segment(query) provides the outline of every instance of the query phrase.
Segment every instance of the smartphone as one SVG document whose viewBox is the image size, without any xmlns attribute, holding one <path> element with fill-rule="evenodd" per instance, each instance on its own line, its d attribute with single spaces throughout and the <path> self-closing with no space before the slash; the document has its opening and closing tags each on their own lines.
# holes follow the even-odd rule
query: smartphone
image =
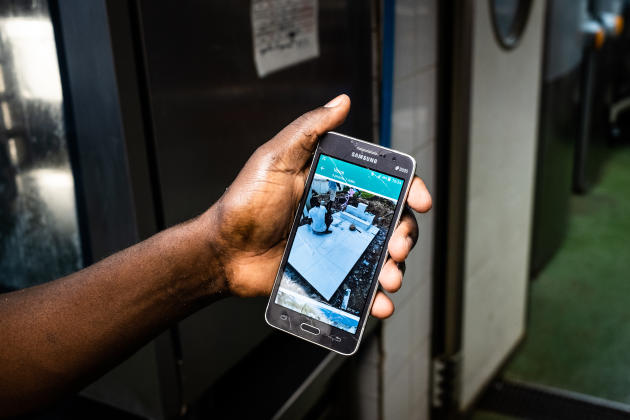
<svg viewBox="0 0 630 420">
<path fill-rule="evenodd" d="M 378 286 L 378 276 L 387 258 L 387 244 L 401 216 L 416 166 L 414 158 L 406 154 L 334 132 L 329 132 L 321 138 L 315 151 L 311 167 L 266 310 L 266 321 L 271 326 L 344 355 L 351 355 L 357 351 Z"/>
</svg>

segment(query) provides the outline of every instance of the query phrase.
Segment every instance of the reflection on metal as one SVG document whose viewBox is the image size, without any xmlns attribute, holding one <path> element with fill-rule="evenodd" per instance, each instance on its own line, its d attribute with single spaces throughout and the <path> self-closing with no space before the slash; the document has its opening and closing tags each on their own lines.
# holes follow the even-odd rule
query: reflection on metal
<svg viewBox="0 0 630 420">
<path fill-rule="evenodd" d="M 495 35 L 501 46 L 507 49 L 515 47 L 526 25 L 531 7 L 531 0 L 489 0 L 490 4 L 491 19 L 493 24 Z"/>
<path fill-rule="evenodd" d="M 13 127 L 13 123 L 10 110 L 9 109 L 8 103 L 5 101 L 0 104 L 0 108 L 2 112 L 2 119 L 4 124 L 4 128 L 8 130 L 9 130 Z"/>
<path fill-rule="evenodd" d="M 67 274 L 80 268 L 81 260 L 73 177 L 70 166 L 63 122 L 62 94 L 54 35 L 47 2 L 43 0 L 34 0 L 26 3 L 6 2 L 0 6 L 0 126 L 0 290 L 13 290 L 41 283 Z"/>
<path fill-rule="evenodd" d="M 7 141 L 8 151 L 11 165 L 15 167 L 19 166 L 19 157 L 17 149 L 16 140 L 13 138 L 9 138 Z"/>
<path fill-rule="evenodd" d="M 3 71 L 3 67 L 0 63 L 0 94 L 3 94 L 5 91 L 4 75 Z"/>
<path fill-rule="evenodd" d="M 602 28 L 587 17 L 588 0 L 552 0 L 548 5 L 546 18 L 545 55 L 541 93 L 535 198 L 530 265 L 531 278 L 534 278 L 553 256 L 563 242 L 567 227 L 572 184 L 572 176 L 575 146 L 578 138 L 578 125 L 575 121 L 580 121 L 580 82 L 581 67 L 586 45 L 589 49 L 595 46 L 595 35 Z"/>
<path fill-rule="evenodd" d="M 11 16 L 0 18 L 0 32 L 8 50 L 12 56 L 14 70 L 20 95 L 25 99 L 30 99 L 57 102 L 61 101 L 62 95 L 57 62 L 57 57 L 53 29 L 47 9 L 47 2 L 41 0 L 33 2 L 34 7 L 24 13 L 29 16 L 19 15 L 20 10 L 14 10 L 15 14 Z"/>
<path fill-rule="evenodd" d="M 593 47 L 587 43 L 585 47 L 585 55 L 582 69 L 580 131 L 576 147 L 574 171 L 574 191 L 580 193 L 586 193 L 599 181 L 604 163 L 609 153 L 610 134 L 614 134 L 614 127 L 609 126 L 610 112 L 615 101 L 625 94 L 616 84 L 621 80 L 617 76 L 618 69 L 623 68 L 624 59 L 626 48 L 621 37 L 623 26 L 623 2 L 616 0 L 597 0 L 590 3 L 585 25 L 598 29 L 600 41 Z"/>
</svg>

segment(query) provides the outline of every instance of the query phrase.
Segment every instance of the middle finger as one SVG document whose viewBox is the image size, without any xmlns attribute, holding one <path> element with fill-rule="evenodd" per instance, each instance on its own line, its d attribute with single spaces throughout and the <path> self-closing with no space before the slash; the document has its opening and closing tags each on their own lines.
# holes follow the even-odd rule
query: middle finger
<svg viewBox="0 0 630 420">
<path fill-rule="evenodd" d="M 398 291 L 401 288 L 402 284 L 405 267 L 405 262 L 398 263 L 390 258 L 386 263 L 383 268 L 379 276 L 379 281 L 384 290 L 391 293 Z"/>
<path fill-rule="evenodd" d="M 415 244 L 418 237 L 418 227 L 414 214 L 407 208 L 406 208 L 401 219 L 400 223 L 395 230 L 388 245 L 388 250 L 391 258 L 398 262 L 404 261 Z"/>
</svg>

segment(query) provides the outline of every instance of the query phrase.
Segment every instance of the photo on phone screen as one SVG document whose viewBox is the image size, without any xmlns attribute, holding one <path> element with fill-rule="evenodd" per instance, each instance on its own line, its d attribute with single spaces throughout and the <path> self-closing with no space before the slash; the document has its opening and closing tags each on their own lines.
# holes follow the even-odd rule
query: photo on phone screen
<svg viewBox="0 0 630 420">
<path fill-rule="evenodd" d="M 369 303 L 371 286 L 383 251 L 405 180 L 326 155 L 320 154 L 301 214 L 296 232 L 275 298 L 274 303 L 352 334 L 357 333 L 361 316 Z"/>
</svg>

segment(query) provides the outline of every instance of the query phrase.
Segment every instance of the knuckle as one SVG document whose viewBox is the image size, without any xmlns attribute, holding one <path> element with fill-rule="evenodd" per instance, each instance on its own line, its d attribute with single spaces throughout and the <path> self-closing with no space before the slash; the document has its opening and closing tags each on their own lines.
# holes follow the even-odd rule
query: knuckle
<svg viewBox="0 0 630 420">
<path fill-rule="evenodd" d="M 297 118 L 292 124 L 293 128 L 300 134 L 307 137 L 312 139 L 316 138 L 318 134 L 316 126 L 319 119 L 319 114 L 318 110 L 314 110 L 306 113 Z"/>
</svg>

